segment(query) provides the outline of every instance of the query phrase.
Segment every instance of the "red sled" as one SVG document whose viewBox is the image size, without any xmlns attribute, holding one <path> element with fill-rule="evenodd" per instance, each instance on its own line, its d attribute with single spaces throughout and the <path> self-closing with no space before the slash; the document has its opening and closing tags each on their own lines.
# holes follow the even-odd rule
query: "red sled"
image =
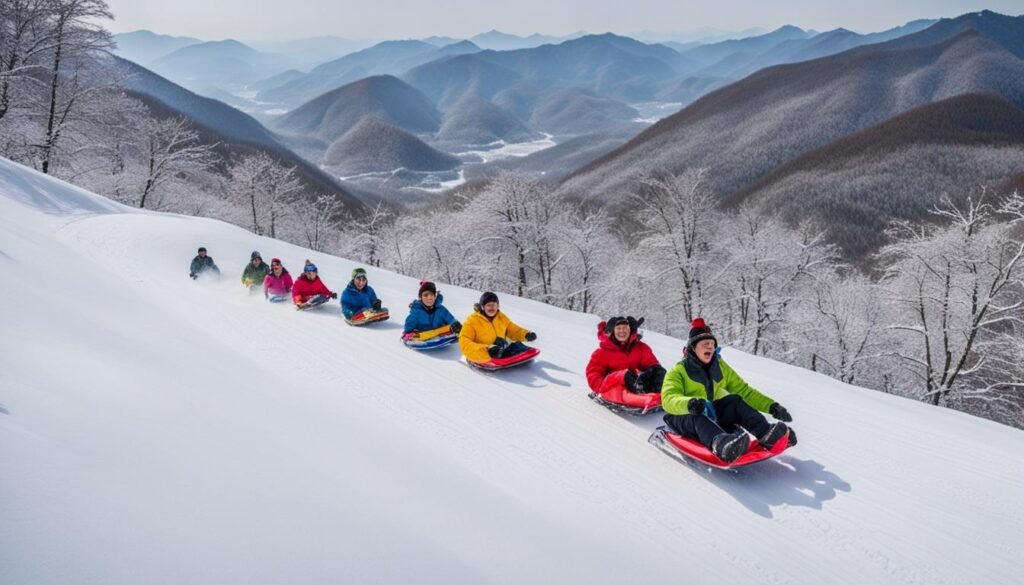
<svg viewBox="0 0 1024 585">
<path fill-rule="evenodd" d="M 503 358 L 493 358 L 486 362 L 479 363 L 469 360 L 466 362 L 472 367 L 487 371 L 493 371 L 502 370 L 519 366 L 529 363 L 540 353 L 539 349 L 531 347 L 525 351 L 509 357 Z"/>
<path fill-rule="evenodd" d="M 366 310 L 356 314 L 350 319 L 346 319 L 346 321 L 349 325 L 356 326 L 361 326 L 373 323 L 387 320 L 389 317 L 388 309 L 382 309 L 378 311 Z"/>
<path fill-rule="evenodd" d="M 639 394 L 631 391 L 626 388 L 624 381 L 625 370 L 607 376 L 598 393 L 590 393 L 589 397 L 596 402 L 617 413 L 636 415 L 641 415 L 651 412 L 656 412 L 662 409 L 660 392 Z"/>
<path fill-rule="evenodd" d="M 669 430 L 664 425 L 656 429 L 647 441 L 668 454 L 685 462 L 694 462 L 718 469 L 729 470 L 745 466 L 772 458 L 784 452 L 789 447 L 789 432 L 777 441 L 771 450 L 765 449 L 751 436 L 748 451 L 732 462 L 726 462 L 715 455 L 706 447 L 698 441 L 684 437 Z"/>
</svg>

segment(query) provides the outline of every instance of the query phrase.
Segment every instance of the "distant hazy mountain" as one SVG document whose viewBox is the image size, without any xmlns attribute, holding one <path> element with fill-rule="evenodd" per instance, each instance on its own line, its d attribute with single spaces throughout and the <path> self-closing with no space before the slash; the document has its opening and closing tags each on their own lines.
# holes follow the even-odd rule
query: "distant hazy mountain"
<svg viewBox="0 0 1024 585">
<path fill-rule="evenodd" d="M 342 187 L 331 177 L 290 150 L 256 120 L 245 114 L 219 101 L 197 95 L 132 62 L 113 56 L 111 63 L 118 73 L 124 89 L 147 104 L 154 115 L 160 117 L 183 116 L 189 120 L 205 142 L 218 145 L 218 151 L 226 158 L 240 154 L 249 154 L 257 149 L 270 153 L 283 164 L 296 167 L 301 178 L 312 189 L 335 195 L 347 206 L 353 209 L 361 207 L 363 194 L 358 196 L 350 190 Z"/>
<path fill-rule="evenodd" d="M 580 135 L 608 129 L 623 125 L 632 124 L 639 115 L 637 110 L 619 101 L 603 98 L 584 90 L 576 88 L 566 88 L 546 95 L 537 102 L 530 119 L 531 125 L 536 128 L 542 128 L 554 134 Z"/>
<path fill-rule="evenodd" d="M 555 44 L 584 36 L 588 33 L 581 31 L 565 36 L 554 36 L 538 34 L 533 34 L 527 37 L 523 37 L 494 30 L 476 35 L 468 40 L 485 49 L 504 51 L 537 47 L 546 44 Z"/>
<path fill-rule="evenodd" d="M 320 36 L 277 42 L 252 42 L 246 43 L 256 49 L 265 52 L 283 55 L 289 58 L 295 67 L 302 69 L 309 69 L 319 64 L 340 58 L 346 55 L 367 48 L 375 42 L 363 39 L 350 39 L 333 36 Z"/>
<path fill-rule="evenodd" d="M 798 27 L 787 25 L 766 34 L 744 38 L 728 40 L 709 44 L 703 44 L 682 53 L 696 68 L 704 68 L 715 64 L 736 54 L 745 54 L 749 55 L 758 54 L 784 41 L 798 39 L 806 39 L 814 35 Z"/>
<path fill-rule="evenodd" d="M 572 86 L 588 90 L 604 97 L 632 100 L 650 100 L 665 82 L 677 76 L 680 58 L 678 53 L 663 45 L 647 45 L 628 38 L 606 34 L 588 36 L 554 45 L 511 51 L 485 51 L 429 63 L 411 70 L 403 78 L 433 99 L 442 107 L 458 101 L 468 93 L 487 99 L 520 83 L 525 83 L 546 88 Z"/>
<path fill-rule="evenodd" d="M 252 117 L 220 101 L 201 96 L 174 83 L 133 62 L 114 57 L 114 62 L 121 73 L 121 85 L 126 89 L 153 97 L 201 124 L 233 140 L 257 143 L 270 148 L 281 148 L 280 144 L 273 134 Z"/>
<path fill-rule="evenodd" d="M 227 90 L 233 86 L 245 84 L 282 72 L 290 68 L 292 62 L 283 55 L 259 52 L 238 41 L 230 40 L 214 41 L 187 46 L 152 62 L 149 67 L 154 71 L 178 84 L 200 92 L 209 87 Z"/>
<path fill-rule="evenodd" d="M 522 142 L 540 138 L 539 134 L 533 131 L 513 114 L 489 101 L 472 95 L 467 95 L 446 112 L 443 124 L 433 142 L 437 144 L 447 145 L 447 149 L 460 150 L 464 147 L 486 145 L 499 141 L 512 142 Z"/>
<path fill-rule="evenodd" d="M 446 57 L 479 51 L 479 47 L 467 41 L 461 41 L 441 47 L 422 41 L 386 41 L 338 59 L 320 64 L 304 76 L 288 80 L 277 86 L 260 91 L 259 99 L 266 102 L 283 104 L 288 107 L 295 107 L 323 93 L 365 77 L 376 75 L 398 75 L 420 64 Z M 260 86 L 269 85 L 261 82 Z"/>
<path fill-rule="evenodd" d="M 187 37 L 177 37 L 159 34 L 146 30 L 140 30 L 127 33 L 121 33 L 113 35 L 113 39 L 116 43 L 115 54 L 121 57 L 142 65 L 146 65 L 152 61 L 169 54 L 179 49 L 203 42 L 198 39 Z"/>
<path fill-rule="evenodd" d="M 749 187 L 731 196 L 730 202 L 751 201 L 781 212 L 791 220 L 815 219 L 830 228 L 833 237 L 851 258 L 862 258 L 883 243 L 884 229 L 895 219 L 920 220 L 945 196 L 959 197 L 976 193 L 980 186 L 987 186 L 997 192 L 1024 171 L 1024 111 L 1002 98 L 988 94 L 968 94 L 926 105 L 801 155 L 783 165 Z"/>
<path fill-rule="evenodd" d="M 566 192 L 613 199 L 629 189 L 643 169 L 680 170 L 686 167 L 708 167 L 710 187 L 723 196 L 753 183 L 776 167 L 804 153 L 919 106 L 968 93 L 993 93 L 1018 106 L 1024 105 L 1024 49 L 1024 17 L 1008 17 L 984 11 L 942 21 L 923 31 L 880 44 L 870 45 L 821 59 L 769 68 L 709 94 L 678 113 L 659 122 L 622 147 L 590 164 L 562 185 Z"/>
<path fill-rule="evenodd" d="M 429 100 L 414 88 L 392 76 L 373 76 L 349 84 L 324 94 L 273 121 L 272 125 L 278 131 L 286 134 L 315 137 L 329 144 L 347 132 L 367 116 L 372 116 L 389 124 L 413 133 L 434 133 L 440 126 L 440 114 Z"/>
<path fill-rule="evenodd" d="M 324 156 L 322 166 L 341 176 L 347 176 L 377 172 L 390 172 L 400 168 L 415 171 L 442 171 L 456 168 L 461 164 L 458 159 L 434 149 L 419 139 L 372 116 L 367 116 L 330 146 Z"/>
</svg>

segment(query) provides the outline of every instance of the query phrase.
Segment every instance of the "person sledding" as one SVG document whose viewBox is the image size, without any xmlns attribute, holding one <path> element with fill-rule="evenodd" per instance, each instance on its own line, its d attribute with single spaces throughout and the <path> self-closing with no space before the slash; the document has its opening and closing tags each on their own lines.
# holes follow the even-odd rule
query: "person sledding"
<svg viewBox="0 0 1024 585">
<path fill-rule="evenodd" d="M 382 302 L 377 296 L 374 290 L 368 283 L 367 274 L 364 268 L 359 267 L 353 270 L 351 280 L 343 292 L 341 299 L 342 312 L 346 320 L 351 324 L 362 323 L 383 320 L 388 317 L 387 309 L 382 307 Z"/>
<path fill-rule="evenodd" d="M 249 288 L 251 292 L 256 292 L 262 284 L 270 270 L 269 266 L 264 262 L 258 250 L 251 253 L 250 261 L 244 269 L 241 278 L 243 285 Z"/>
<path fill-rule="evenodd" d="M 518 358 L 539 352 L 522 343 L 536 341 L 537 335 L 513 322 L 500 310 L 498 296 L 490 291 L 483 293 L 472 314 L 465 319 L 459 335 L 460 348 L 467 361 L 477 365 L 500 367 L 519 362 Z"/>
<path fill-rule="evenodd" d="M 662 381 L 666 372 L 660 364 L 649 346 L 643 342 L 639 328 L 644 320 L 619 316 L 598 323 L 597 336 L 600 345 L 592 354 L 586 368 L 587 381 L 593 393 L 591 397 L 614 410 L 636 414 L 640 414 L 660 409 Z"/>
<path fill-rule="evenodd" d="M 735 461 L 747 452 L 751 445 L 751 434 L 766 452 L 771 452 L 780 440 L 788 441 L 789 446 L 796 444 L 796 435 L 784 423 L 793 421 L 790 414 L 782 405 L 751 387 L 719 356 L 717 340 L 702 318 L 693 319 L 683 359 L 665 374 L 662 390 L 662 405 L 666 413 L 663 420 L 671 430 L 685 438 L 696 440 L 719 459 L 727 464 Z M 778 422 L 770 423 L 762 413 L 770 413 Z"/>
<path fill-rule="evenodd" d="M 263 287 L 265 298 L 270 302 L 279 302 L 286 301 L 289 297 L 291 293 L 293 285 L 293 280 L 289 272 L 283 266 L 282 261 L 278 258 L 272 258 L 270 265 L 270 271 L 265 277 L 263 281 Z"/>
<path fill-rule="evenodd" d="M 439 294 L 434 283 L 427 281 L 421 281 L 417 297 L 409 306 L 410 312 L 405 321 L 403 329 L 403 340 L 425 342 L 436 337 L 446 335 L 457 335 L 461 329 L 461 324 L 443 304 L 443 295 Z"/>
<path fill-rule="evenodd" d="M 331 299 L 337 298 L 337 294 L 328 289 L 319 277 L 316 265 L 307 260 L 304 266 L 303 273 L 295 281 L 292 286 L 292 297 L 297 309 L 307 309 L 324 303 Z"/>
<path fill-rule="evenodd" d="M 190 265 L 190 278 L 195 280 L 202 276 L 220 276 L 220 271 L 212 257 L 209 256 L 205 247 L 199 247 L 197 254 L 192 261 Z"/>
</svg>

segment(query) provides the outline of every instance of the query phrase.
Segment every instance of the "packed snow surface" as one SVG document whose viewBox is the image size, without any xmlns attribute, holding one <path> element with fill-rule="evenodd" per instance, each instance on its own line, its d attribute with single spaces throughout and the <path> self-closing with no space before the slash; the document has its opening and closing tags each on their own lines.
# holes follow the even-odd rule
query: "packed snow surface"
<svg viewBox="0 0 1024 585">
<path fill-rule="evenodd" d="M 778 458 L 735 473 L 707 473 L 676 462 L 645 442 L 661 417 L 621 418 L 587 399 L 583 369 L 594 346 L 597 318 L 503 295 L 502 308 L 518 323 L 538 332 L 541 357 L 528 367 L 490 375 L 467 368 L 455 347 L 433 353 L 414 353 L 399 342 L 401 324 L 418 280 L 370 268 L 370 281 L 395 317 L 375 327 L 348 328 L 335 303 L 308 314 L 246 294 L 239 277 L 252 249 L 283 260 L 296 276 L 307 257 L 317 263 L 326 285 L 340 292 L 356 263 L 251 234 L 217 221 L 133 210 L 0 159 L 0 265 L 7 280 L 0 303 L 0 583 L 14 584 L 654 583 L 796 583 L 1015 584 L 1024 581 L 1018 550 L 1024 539 L 1024 433 L 984 420 L 836 382 L 826 377 L 726 348 L 723 355 L 749 382 L 789 407 L 801 444 Z M 220 282 L 194 282 L 186 276 L 197 246 L 205 244 L 225 274 Z M 441 284 L 446 306 L 463 319 L 480 293 Z M 679 358 L 681 341 L 652 333 L 645 337 L 666 366 Z"/>
</svg>

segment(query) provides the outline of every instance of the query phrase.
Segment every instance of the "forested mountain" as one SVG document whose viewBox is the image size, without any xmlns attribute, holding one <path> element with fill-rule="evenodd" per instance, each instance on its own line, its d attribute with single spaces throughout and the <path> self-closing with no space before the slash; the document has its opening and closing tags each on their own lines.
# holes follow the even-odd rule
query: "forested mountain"
<svg viewBox="0 0 1024 585">
<path fill-rule="evenodd" d="M 986 12 L 941 22 L 919 33 L 884 43 L 866 46 L 827 58 L 769 68 L 711 94 L 649 128 L 621 148 L 591 163 L 563 183 L 562 192 L 612 201 L 629 194 L 637 178 L 652 170 L 669 172 L 698 167 L 707 168 L 709 185 L 720 197 L 742 189 L 780 165 L 804 153 L 919 106 L 968 93 L 991 93 L 1019 106 L 1024 105 L 1024 61 L 1018 55 L 1024 32 L 1024 17 L 1009 17 Z"/>
</svg>

